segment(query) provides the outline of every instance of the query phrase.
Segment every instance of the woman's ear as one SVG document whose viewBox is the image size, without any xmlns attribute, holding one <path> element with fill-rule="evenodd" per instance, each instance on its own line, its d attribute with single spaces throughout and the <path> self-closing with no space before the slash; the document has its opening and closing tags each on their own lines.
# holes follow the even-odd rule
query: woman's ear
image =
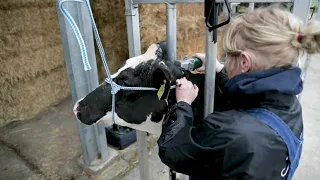
<svg viewBox="0 0 320 180">
<path fill-rule="evenodd" d="M 248 72 L 251 69 L 252 63 L 250 56 L 249 57 L 248 53 L 244 52 L 241 52 L 241 61 L 240 68 L 242 73 Z"/>
</svg>

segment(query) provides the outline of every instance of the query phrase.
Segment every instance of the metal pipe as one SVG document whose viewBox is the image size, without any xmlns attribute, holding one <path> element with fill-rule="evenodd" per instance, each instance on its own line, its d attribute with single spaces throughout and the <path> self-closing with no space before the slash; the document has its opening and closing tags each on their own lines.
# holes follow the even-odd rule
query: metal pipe
<svg viewBox="0 0 320 180">
<path fill-rule="evenodd" d="M 62 14 L 58 6 L 58 0 L 57 1 L 57 10 L 64 51 L 64 55 L 67 68 L 69 82 L 71 90 L 73 105 L 78 99 L 82 98 L 99 86 L 94 44 L 91 20 L 90 19 L 87 8 L 83 4 L 75 3 L 69 3 L 64 5 L 77 24 L 82 35 L 87 48 L 88 58 L 92 69 L 89 71 L 84 71 L 81 59 L 81 54 L 79 46 L 74 33 L 70 25 L 67 20 Z M 76 119 L 78 129 L 80 138 L 83 157 L 83 162 L 84 166 L 89 167 L 95 165 L 99 165 L 106 161 L 109 154 L 106 137 L 103 124 L 99 124 L 88 126 Z"/>
<path fill-rule="evenodd" d="M 310 9 L 312 2 L 312 0 L 301 0 L 299 1 L 295 1 L 293 7 L 293 14 L 294 14 L 299 17 L 300 17 L 303 22 L 306 23 L 308 21 L 308 17 L 309 15 Z"/>
<path fill-rule="evenodd" d="M 132 3 L 135 4 L 151 4 L 168 3 L 174 4 L 179 3 L 202 3 L 205 1 L 203 0 L 132 0 Z M 296 0 L 229 0 L 229 3 L 249 3 L 253 2 L 258 3 L 266 3 L 289 2 L 293 2 Z M 216 3 L 223 3 L 226 1 L 224 0 L 216 0 Z"/>
<path fill-rule="evenodd" d="M 312 4 L 312 0 L 305 0 L 303 1 L 295 1 L 294 5 L 293 6 L 293 14 L 294 14 L 299 17 L 304 23 L 306 26 L 306 22 L 307 23 L 310 10 L 311 4 Z M 306 77 L 307 70 L 309 66 L 309 62 L 311 58 L 310 57 L 309 55 L 306 55 L 304 62 L 303 60 L 301 66 L 303 67 L 301 77 L 303 82 Z M 300 94 L 297 96 L 300 101 L 301 95 L 301 94 Z"/>
<path fill-rule="evenodd" d="M 136 56 L 141 55 L 141 44 L 140 35 L 139 18 L 138 7 L 137 5 L 133 5 L 131 0 L 126 0 L 125 2 L 126 6 L 126 10 L 127 18 L 126 16 L 127 28 L 128 38 L 129 54 L 130 58 Z M 147 140 L 147 136 L 146 132 L 144 132 L 136 130 L 136 133 L 138 149 L 139 162 L 140 178 L 142 180 L 149 180 L 149 170 L 148 155 Z"/>
<path fill-rule="evenodd" d="M 254 11 L 254 7 L 255 3 L 249 3 L 249 9 L 248 7 L 249 12 L 252 11 Z"/>
<path fill-rule="evenodd" d="M 173 62 L 174 61 L 177 59 L 176 56 L 177 38 L 177 21 L 176 8 L 176 4 L 172 4 L 168 3 L 166 5 L 166 23 L 167 21 L 166 28 L 167 45 L 167 49 L 168 59 Z"/>
<path fill-rule="evenodd" d="M 320 7 L 318 7 L 318 11 L 315 18 L 316 20 L 320 21 Z"/>
<path fill-rule="evenodd" d="M 224 2 L 223 7 L 223 13 L 225 18 L 229 16 L 229 14 L 228 9 L 226 4 Z M 230 5 L 230 3 L 228 4 Z M 230 7 L 230 8 L 231 8 L 232 7 Z M 230 11 L 230 13 L 231 13 L 231 12 Z"/>
<path fill-rule="evenodd" d="M 211 39 L 211 34 L 207 29 L 206 42 L 206 63 L 205 70 L 206 68 L 205 79 L 205 85 L 204 112 L 204 117 L 208 116 L 209 114 L 213 112 L 214 108 L 214 101 L 215 89 L 216 69 L 217 48 L 217 29 L 216 29 L 212 31 L 213 38 L 213 43 Z M 215 15 L 214 24 L 218 23 L 219 4 L 216 3 L 214 9 L 215 7 Z"/>
</svg>

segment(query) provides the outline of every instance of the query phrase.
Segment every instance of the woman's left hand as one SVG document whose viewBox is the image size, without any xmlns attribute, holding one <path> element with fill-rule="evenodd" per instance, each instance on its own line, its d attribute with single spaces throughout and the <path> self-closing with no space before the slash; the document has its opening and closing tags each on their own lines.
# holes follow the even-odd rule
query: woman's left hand
<svg viewBox="0 0 320 180">
<path fill-rule="evenodd" d="M 178 79 L 176 82 L 176 98 L 177 102 L 183 101 L 191 105 L 194 100 L 195 100 L 198 95 L 198 91 L 199 91 L 198 87 L 194 84 L 193 84 L 185 78 L 181 78 L 183 79 Z"/>
</svg>

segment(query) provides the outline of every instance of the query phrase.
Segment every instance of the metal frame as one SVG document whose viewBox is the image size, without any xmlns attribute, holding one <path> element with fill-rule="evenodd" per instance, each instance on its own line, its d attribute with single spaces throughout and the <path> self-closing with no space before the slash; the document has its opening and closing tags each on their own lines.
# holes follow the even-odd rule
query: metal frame
<svg viewBox="0 0 320 180">
<path fill-rule="evenodd" d="M 254 9 L 254 7 L 255 3 L 249 3 L 249 11 L 253 11 Z"/>
<path fill-rule="evenodd" d="M 206 70 L 205 75 L 205 79 L 204 100 L 204 117 L 208 116 L 209 114 L 213 112 L 214 108 L 215 85 L 216 73 L 216 68 L 217 48 L 217 29 L 213 30 L 211 34 L 208 29 L 207 27 L 206 38 L 206 60 L 205 68 Z M 215 21 L 214 19 L 215 25 L 214 23 L 215 26 L 218 22 L 219 7 L 220 5 L 219 4 L 215 4 Z"/>
<path fill-rule="evenodd" d="M 132 4 L 152 4 L 169 3 L 173 4 L 180 3 L 202 3 L 205 1 L 203 0 L 132 0 Z M 291 2 L 298 1 L 296 0 L 229 0 L 229 3 L 266 3 L 287 2 Z M 222 0 L 216 0 L 216 3 L 223 3 L 226 1 Z M 297 0 L 299 1 L 303 1 L 304 0 Z"/>
<path fill-rule="evenodd" d="M 70 26 L 57 7 L 60 27 L 64 51 L 65 60 L 67 65 L 68 76 L 72 93 L 73 104 L 80 98 L 84 97 L 99 85 L 97 71 L 93 37 L 91 22 L 86 8 L 80 3 L 65 5 L 78 24 L 86 44 L 90 63 L 92 66 L 92 70 L 85 72 L 82 67 L 80 51 L 75 37 Z M 125 0 L 126 8 L 126 16 L 129 53 L 130 58 L 141 54 L 141 47 L 138 6 L 140 4 L 145 4 L 166 3 L 167 15 L 167 39 L 168 55 L 170 60 L 176 60 L 177 36 L 177 20 L 176 3 L 203 3 L 205 0 Z M 86 126 L 77 120 L 78 127 L 83 155 L 83 160 L 86 167 L 100 166 L 107 161 L 109 154 L 105 132 L 104 125 L 99 123 L 91 126 Z M 205 100 L 205 115 L 210 114 L 214 108 L 215 70 L 215 62 L 217 55 L 217 31 L 210 33 L 207 29 L 206 52 L 206 61 Z M 290 2 L 294 2 L 293 13 L 302 18 L 305 23 L 307 21 L 311 0 L 229 0 L 229 3 L 243 3 Z M 145 132 L 137 131 L 137 140 L 139 156 L 140 172 L 140 180 L 149 180 L 148 152 L 147 145 L 147 136 Z M 320 19 L 320 10 L 317 14 L 317 19 Z M 221 3 L 225 0 L 217 0 L 216 3 Z M 213 35 L 214 42 L 210 41 Z"/>
<path fill-rule="evenodd" d="M 293 6 L 293 8 L 292 13 L 299 17 L 303 22 L 306 26 L 306 22 L 308 21 L 308 17 L 309 15 L 310 9 L 312 2 L 312 0 L 296 0 Z M 303 62 L 302 60 L 302 72 L 301 77 L 303 82 L 306 76 L 307 70 L 309 66 L 310 57 L 308 54 Z M 300 101 L 301 98 L 301 94 L 297 95 L 297 96 Z"/>
<path fill-rule="evenodd" d="M 140 55 L 140 36 L 139 24 L 134 24 L 133 22 L 139 23 L 138 6 L 136 5 L 143 4 L 151 4 L 166 3 L 167 21 L 167 45 L 168 55 L 170 60 L 175 60 L 176 54 L 176 35 L 177 31 L 176 16 L 176 3 L 203 3 L 205 0 L 126 0 L 127 13 L 131 14 L 127 16 L 127 26 L 130 55 L 132 57 L 132 53 L 137 48 L 139 49 L 139 53 L 133 55 Z M 207 29 L 206 40 L 206 74 L 205 79 L 205 104 L 204 115 L 206 116 L 212 112 L 214 108 L 214 96 L 215 84 L 212 82 L 215 82 L 215 75 L 217 51 L 217 31 L 210 33 Z M 145 140 L 146 141 L 145 133 L 141 132 L 137 132 L 138 149 L 139 153 L 140 175 L 140 180 L 149 180 L 148 157 L 148 153 L 146 150 Z M 230 0 L 229 3 L 240 3 L 247 2 L 251 3 L 250 6 L 250 10 L 254 9 L 254 3 L 281 2 L 299 2 L 300 5 L 296 5 L 294 10 L 301 18 L 306 19 L 309 9 L 306 7 L 307 11 L 301 9 L 301 8 L 307 6 L 301 2 L 305 0 L 295 0 L 297 1 L 289 0 Z M 218 0 L 215 2 L 220 3 L 224 2 L 224 0 Z M 213 36 L 214 41 L 212 43 L 211 38 Z M 133 33 L 136 38 L 133 38 Z M 300 6 L 303 4 L 305 6 Z"/>
<path fill-rule="evenodd" d="M 177 56 L 176 52 L 177 42 L 177 19 L 176 4 L 167 3 L 166 6 L 166 19 L 167 23 L 166 28 L 167 46 L 168 59 L 171 61 L 172 61 L 176 60 L 176 56 Z"/>
<path fill-rule="evenodd" d="M 294 3 L 292 13 L 298 16 L 299 16 L 304 23 L 308 21 L 308 16 L 310 11 L 311 3 L 312 5 L 312 0 L 296 0 Z"/>
<path fill-rule="evenodd" d="M 79 99 L 85 96 L 92 91 L 99 85 L 94 44 L 92 27 L 88 11 L 82 3 L 71 3 L 65 4 L 65 6 L 78 25 L 87 47 L 88 58 L 92 68 L 90 71 L 84 71 L 82 61 L 80 61 L 81 57 L 80 49 L 78 43 L 70 25 L 59 10 L 58 4 L 58 0 L 57 1 L 57 11 L 59 20 L 60 28 L 64 50 L 65 62 L 66 62 L 69 81 L 72 94 L 72 100 L 73 104 Z M 99 169 L 101 164 L 107 160 L 109 156 L 107 141 L 105 131 L 105 125 L 100 123 L 90 126 L 85 125 L 76 119 L 78 129 L 80 138 L 83 157 L 83 165 L 90 169 Z"/>
<path fill-rule="evenodd" d="M 126 10 L 127 28 L 128 39 L 129 49 L 129 54 L 130 58 L 133 57 L 141 55 L 141 46 L 139 21 L 139 17 L 138 6 L 131 3 L 131 0 L 126 0 L 125 3 Z M 149 174 L 148 157 L 147 140 L 147 136 L 146 132 L 144 132 L 136 130 L 136 132 L 138 151 L 139 162 L 140 178 L 142 180 L 149 180 Z"/>
</svg>

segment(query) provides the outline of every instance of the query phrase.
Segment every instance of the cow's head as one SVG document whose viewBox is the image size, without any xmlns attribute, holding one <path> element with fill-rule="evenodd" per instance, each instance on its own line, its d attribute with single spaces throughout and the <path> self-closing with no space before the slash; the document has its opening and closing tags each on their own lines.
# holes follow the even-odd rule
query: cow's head
<svg viewBox="0 0 320 180">
<path fill-rule="evenodd" d="M 184 76 L 184 72 L 172 62 L 167 59 L 166 48 L 166 42 L 160 42 L 162 43 L 152 44 L 144 54 L 127 60 L 124 64 L 116 73 L 112 75 L 114 82 L 121 86 L 136 87 L 153 87 L 158 89 L 165 83 L 163 94 L 157 91 L 120 90 L 116 95 L 115 118 L 116 125 L 117 124 L 153 133 L 159 133 L 159 129 L 149 129 L 157 127 L 149 124 L 160 123 L 168 109 L 168 98 L 170 91 L 174 92 L 174 90 L 170 90 L 170 86 L 175 85 L 176 79 Z M 90 125 L 100 120 L 110 120 L 112 117 L 112 101 L 111 86 L 107 83 L 103 83 L 85 97 L 77 102 L 74 108 L 74 111 L 78 119 L 85 124 Z"/>
</svg>

